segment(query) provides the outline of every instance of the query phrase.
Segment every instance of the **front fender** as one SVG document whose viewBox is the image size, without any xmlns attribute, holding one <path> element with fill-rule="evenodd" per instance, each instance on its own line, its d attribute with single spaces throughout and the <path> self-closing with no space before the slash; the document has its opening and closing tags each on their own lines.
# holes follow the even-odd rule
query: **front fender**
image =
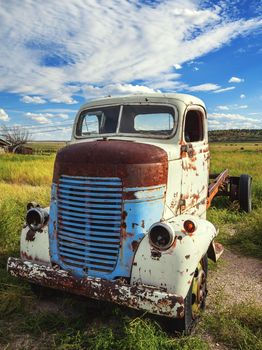
<svg viewBox="0 0 262 350">
<path fill-rule="evenodd" d="M 131 284 L 144 284 L 159 287 L 164 289 L 169 293 L 180 295 L 185 298 L 190 287 L 198 263 L 203 256 L 207 251 L 210 244 L 218 233 L 215 227 L 207 220 L 189 215 L 180 215 L 167 223 L 171 226 L 175 236 L 174 244 L 168 250 L 162 251 L 157 250 L 150 245 L 148 235 L 143 238 L 136 252 L 133 264 L 131 279 Z M 192 234 L 187 234 L 184 229 L 183 226 L 185 220 L 190 220 L 194 221 L 196 225 L 196 231 Z"/>
<path fill-rule="evenodd" d="M 51 267 L 51 263 L 49 249 L 49 243 L 48 224 L 40 231 L 32 231 L 28 226 L 24 227 L 21 233 L 20 242 L 20 256 L 23 261 L 30 261 L 34 263 L 38 263 L 46 265 Z M 49 212 L 49 207 L 44 209 Z"/>
</svg>

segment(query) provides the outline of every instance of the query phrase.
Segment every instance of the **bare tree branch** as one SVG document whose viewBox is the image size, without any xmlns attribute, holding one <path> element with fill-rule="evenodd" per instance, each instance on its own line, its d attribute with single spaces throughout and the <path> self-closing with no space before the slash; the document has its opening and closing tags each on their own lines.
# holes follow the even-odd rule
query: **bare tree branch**
<svg viewBox="0 0 262 350">
<path fill-rule="evenodd" d="M 16 126 L 8 127 L 6 125 L 2 125 L 0 128 L 0 133 L 3 138 L 8 142 L 10 143 L 10 146 L 11 150 L 12 150 L 18 146 L 20 146 L 24 145 L 31 140 L 31 136 L 30 132 L 26 129 L 20 126 Z"/>
</svg>

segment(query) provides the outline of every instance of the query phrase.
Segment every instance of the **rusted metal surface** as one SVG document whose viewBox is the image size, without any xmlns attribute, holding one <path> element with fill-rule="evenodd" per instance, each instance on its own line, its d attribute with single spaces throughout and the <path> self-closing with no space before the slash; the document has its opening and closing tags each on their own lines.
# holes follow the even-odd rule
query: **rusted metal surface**
<svg viewBox="0 0 262 350">
<path fill-rule="evenodd" d="M 229 176 L 229 172 L 228 169 L 226 169 L 214 179 L 214 181 L 209 185 L 208 189 L 207 204 L 207 208 L 209 208 L 211 204 L 212 200 L 218 192 L 221 187 L 224 186 L 226 180 Z"/>
<path fill-rule="evenodd" d="M 136 142 L 113 140 L 105 141 L 90 141 L 73 144 L 66 147 L 58 152 L 55 163 L 53 182 L 57 184 L 61 175 L 99 177 L 117 177 L 122 179 L 124 187 L 134 187 L 153 186 L 162 184 L 166 184 L 167 180 L 168 166 L 168 157 L 166 152 L 158 146 L 150 145 Z"/>
<path fill-rule="evenodd" d="M 96 299 L 114 302 L 118 304 L 130 307 L 135 309 L 144 310 L 154 314 L 170 317 L 183 317 L 184 313 L 184 301 L 183 297 L 169 293 L 155 287 L 143 285 L 131 285 L 90 277 L 79 279 L 75 278 L 71 273 L 63 270 L 55 270 L 50 267 L 40 265 L 14 258 L 8 258 L 7 269 L 12 276 L 19 277 L 27 280 L 33 283 L 52 288 Z"/>
</svg>

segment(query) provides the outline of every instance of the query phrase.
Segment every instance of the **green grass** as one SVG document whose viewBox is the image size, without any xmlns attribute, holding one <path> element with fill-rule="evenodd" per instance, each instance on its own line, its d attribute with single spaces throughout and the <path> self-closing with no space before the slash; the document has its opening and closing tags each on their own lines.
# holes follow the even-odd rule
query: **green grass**
<svg viewBox="0 0 262 350">
<path fill-rule="evenodd" d="M 235 203 L 231 203 L 224 198 L 219 198 L 215 199 L 212 206 L 208 212 L 208 219 L 218 227 L 220 231 L 218 240 L 226 246 L 241 253 L 259 258 L 262 258 L 262 242 L 261 237 L 262 219 L 262 175 L 261 168 L 262 144 L 255 145 L 253 144 L 234 144 L 233 146 L 222 144 L 211 144 L 211 168 L 213 173 L 220 173 L 224 168 L 228 168 L 231 176 L 238 176 L 245 173 L 249 174 L 253 177 L 252 188 L 252 195 L 253 209 L 251 213 L 247 214 L 239 211 L 238 207 Z M 246 152 L 240 149 L 243 147 Z M 226 166 L 221 166 L 221 164 L 226 164 Z"/>
<path fill-rule="evenodd" d="M 262 350 L 262 305 L 244 304 L 233 305 L 230 309 L 223 307 L 222 302 L 216 305 L 211 314 L 206 314 L 203 321 L 205 328 L 213 337 L 216 342 L 225 344 L 230 349 L 253 350 Z"/>
</svg>

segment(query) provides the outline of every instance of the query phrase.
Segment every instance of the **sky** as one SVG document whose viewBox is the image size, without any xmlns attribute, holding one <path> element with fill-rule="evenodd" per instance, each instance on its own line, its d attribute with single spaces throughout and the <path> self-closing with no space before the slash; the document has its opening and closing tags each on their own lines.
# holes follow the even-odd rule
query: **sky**
<svg viewBox="0 0 262 350">
<path fill-rule="evenodd" d="M 0 0 L 0 126 L 4 124 L 9 127 L 17 125 L 29 130 L 34 140 L 69 140 L 71 133 L 71 129 L 75 114 L 81 105 L 88 100 L 105 96 L 135 93 L 167 92 L 188 93 L 203 99 L 207 107 L 209 122 L 209 129 L 228 129 L 235 128 L 262 129 L 262 0 L 224 0 L 220 1 L 198 0 L 56 0 Z"/>
</svg>

